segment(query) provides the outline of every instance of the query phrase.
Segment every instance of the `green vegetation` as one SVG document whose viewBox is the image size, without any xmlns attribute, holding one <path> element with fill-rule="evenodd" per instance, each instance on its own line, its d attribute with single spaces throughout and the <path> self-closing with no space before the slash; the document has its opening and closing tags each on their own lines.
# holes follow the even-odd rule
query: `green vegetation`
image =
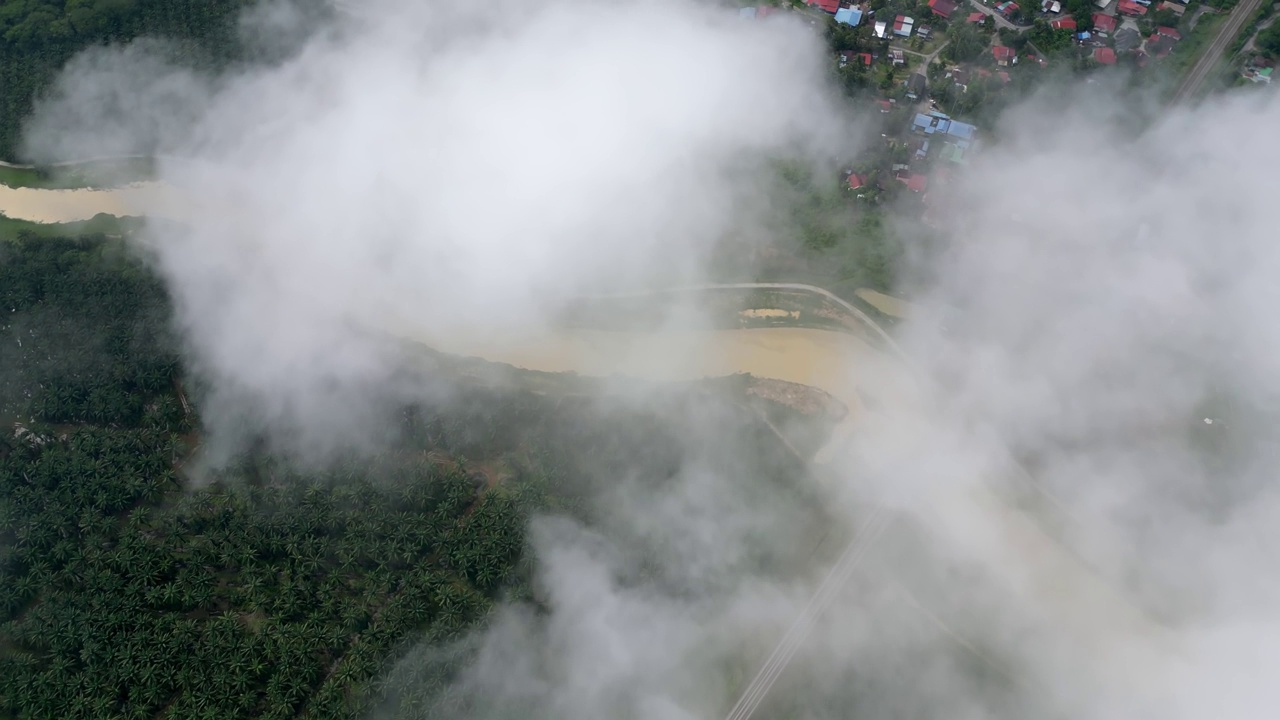
<svg viewBox="0 0 1280 720">
<path fill-rule="evenodd" d="M 243 54 L 236 35 L 234 18 L 251 0 L 9 0 L 0 5 L 0 111 L 0 158 L 14 160 L 22 121 L 28 116 L 34 99 L 49 86 L 57 71 L 76 53 L 90 46 L 126 42 L 143 35 L 173 39 L 185 43 L 184 58 L 214 68 Z"/>
<path fill-rule="evenodd" d="M 11 240 L 20 236 L 54 238 L 67 238 L 89 236 L 122 237 L 133 235 L 141 228 L 143 222 L 142 218 L 122 218 L 105 214 L 100 214 L 87 221 L 64 223 L 36 223 L 23 220 L 16 220 L 0 215 L 0 240 Z"/>
<path fill-rule="evenodd" d="M 183 471 L 201 439 L 199 418 L 178 358 L 165 288 L 121 243 L 101 237 L 47 238 L 25 233 L 0 246 L 0 415 L 5 431 L 0 437 L 0 718 L 137 717 L 141 718 L 352 717 L 377 706 L 395 717 L 457 717 L 440 693 L 469 655 L 462 651 L 422 672 L 386 674 L 392 663 L 415 647 L 451 647 L 503 597 L 543 611 L 531 586 L 524 534 L 530 512 L 567 513 L 596 528 L 608 526 L 587 501 L 601 479 L 626 477 L 659 489 L 677 472 L 695 422 L 727 433 L 703 458 L 710 472 L 726 474 L 744 494 L 765 493 L 771 506 L 810 507 L 793 486 L 802 464 L 770 426 L 786 423 L 788 408 L 779 404 L 751 413 L 743 378 L 654 391 L 645 404 L 601 407 L 594 384 L 573 377 L 533 375 L 418 350 L 426 373 L 455 379 L 450 404 L 402 406 L 389 418 L 395 439 L 377 459 L 360 458 L 320 471 L 303 471 L 257 448 L 194 487 Z M 763 538 L 745 552 L 766 573 L 798 564 Z M 822 525 L 811 515 L 795 527 L 820 532 Z"/>
<path fill-rule="evenodd" d="M 113 187 L 153 178 L 155 174 L 154 162 L 146 158 L 127 158 L 129 159 L 94 161 L 50 168 L 33 168 L 0 166 L 0 185 L 18 188 L 25 187 L 52 189 L 69 189 L 89 187 Z"/>
<path fill-rule="evenodd" d="M 1059 55 L 1073 48 L 1073 31 L 1065 29 L 1054 29 L 1042 17 L 1033 22 L 1031 29 L 1027 31 L 1028 40 L 1040 51 L 1049 56 Z"/>
<path fill-rule="evenodd" d="M 1218 26 L 1227 18 L 1225 14 L 1206 14 L 1200 17 L 1196 23 L 1195 28 L 1176 45 L 1167 61 L 1169 72 L 1176 78 L 1180 78 L 1188 72 L 1203 52 L 1206 46 L 1216 34 Z"/>
<path fill-rule="evenodd" d="M 1261 52 L 1269 57 L 1275 57 L 1280 56 L 1280 22 L 1272 22 L 1272 24 L 1258 33 L 1255 43 L 1257 47 Z M 1252 28 L 1256 30 L 1257 25 L 1269 15 L 1273 8 L 1265 5 L 1259 12 L 1259 16 L 1255 18 Z M 1246 39 L 1250 33 L 1246 31 L 1243 35 Z"/>
</svg>

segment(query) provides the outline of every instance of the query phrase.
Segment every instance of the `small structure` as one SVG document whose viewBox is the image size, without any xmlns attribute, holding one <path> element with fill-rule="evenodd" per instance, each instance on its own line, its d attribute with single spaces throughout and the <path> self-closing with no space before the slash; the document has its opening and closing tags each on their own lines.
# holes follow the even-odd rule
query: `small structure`
<svg viewBox="0 0 1280 720">
<path fill-rule="evenodd" d="M 1122 28 L 1114 34 L 1114 47 L 1117 52 L 1127 52 L 1135 50 L 1141 45 L 1142 39 L 1136 30 L 1129 28 Z"/>
<path fill-rule="evenodd" d="M 1042 5 L 1042 11 L 1046 13 L 1056 14 L 1061 12 L 1061 3 L 1057 0 L 1043 0 Z"/>
<path fill-rule="evenodd" d="M 848 7 L 837 10 L 835 14 L 835 19 L 837 22 L 852 26 L 858 26 L 863 18 L 863 9 L 854 7 Z"/>
<path fill-rule="evenodd" d="M 916 31 L 916 35 L 920 38 L 926 40 L 931 36 L 931 28 L 928 26 L 919 26 Z"/>
<path fill-rule="evenodd" d="M 1011 60 L 1015 57 L 1015 52 L 1010 48 L 1005 46 L 997 45 L 992 48 L 992 53 L 995 60 L 998 65 L 1003 67 L 1009 65 Z"/>
<path fill-rule="evenodd" d="M 1053 20 L 1050 24 L 1051 27 L 1056 30 L 1066 30 L 1075 31 L 1077 28 L 1077 23 L 1073 17 L 1065 17 Z"/>
<path fill-rule="evenodd" d="M 864 186 L 867 180 L 855 172 L 850 174 L 847 181 L 849 190 L 856 190 Z"/>
<path fill-rule="evenodd" d="M 1117 20 L 1114 16 L 1103 13 L 1095 13 L 1092 17 L 1095 30 L 1101 33 L 1110 33 L 1115 31 L 1118 25 Z"/>
<path fill-rule="evenodd" d="M 958 7 L 956 3 L 951 0 L 929 0 L 928 5 L 932 13 L 941 17 L 949 19 Z"/>
<path fill-rule="evenodd" d="M 888 99 L 880 99 L 878 103 L 881 113 L 889 113 L 892 109 L 892 105 L 893 101 Z"/>
<path fill-rule="evenodd" d="M 907 97 L 911 99 L 917 99 L 925 95 L 926 88 L 926 80 L 923 74 L 917 73 L 913 73 L 907 81 Z"/>
<path fill-rule="evenodd" d="M 985 13 L 979 12 L 973 12 L 968 15 L 967 22 L 975 24 L 980 24 L 986 20 L 987 16 Z"/>
<path fill-rule="evenodd" d="M 892 64 L 896 66 L 903 65 L 906 63 L 904 50 L 894 48 L 890 50 L 890 57 Z"/>
<path fill-rule="evenodd" d="M 1103 47 L 1095 49 L 1093 56 L 1094 60 L 1103 65 L 1115 65 L 1117 61 L 1116 52 L 1110 48 Z"/>
<path fill-rule="evenodd" d="M 1012 16 L 1013 13 L 1019 9 L 1019 5 L 1011 0 L 1007 0 L 996 7 L 996 8 L 999 13 L 1007 18 L 1008 17 Z"/>
<path fill-rule="evenodd" d="M 1155 32 L 1146 41 L 1145 51 L 1149 54 L 1162 58 L 1170 54 L 1177 42 L 1175 39 Z"/>
</svg>

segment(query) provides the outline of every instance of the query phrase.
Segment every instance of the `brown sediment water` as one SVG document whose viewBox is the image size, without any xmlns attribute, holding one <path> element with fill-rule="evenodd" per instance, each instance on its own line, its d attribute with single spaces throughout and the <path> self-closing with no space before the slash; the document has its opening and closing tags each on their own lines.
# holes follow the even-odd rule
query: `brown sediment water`
<svg viewBox="0 0 1280 720">
<path fill-rule="evenodd" d="M 911 312 L 910 304 L 904 300 L 867 288 L 861 288 L 854 291 L 855 295 L 882 313 L 895 318 L 908 318 Z"/>
<path fill-rule="evenodd" d="M 849 333 L 801 327 L 776 327 L 689 331 L 614 331 L 542 327 L 519 335 L 441 326 L 424 318 L 381 319 L 384 332 L 454 355 L 474 357 L 527 370 L 598 377 L 623 377 L 654 381 L 685 381 L 747 373 L 759 378 L 795 383 L 821 389 L 849 409 L 815 459 L 818 463 L 838 460 L 843 449 L 857 434 L 910 447 L 910 417 L 927 417 L 927 410 L 910 371 L 901 360 Z M 1027 597 L 1059 620 L 1069 642 L 1100 657 L 1126 658 L 1120 674 L 1132 681 L 1142 664 L 1128 661 L 1157 655 L 1164 642 L 1148 642 L 1164 634 L 1108 583 L 1022 514 L 976 482 L 942 490 L 922 499 L 922 515 L 938 515 L 940 526 L 949 524 L 959 532 L 970 524 L 990 541 L 984 552 L 998 555 Z M 113 190 L 50 190 L 0 187 L 0 215 L 37 222 L 71 222 L 89 219 L 98 214 L 155 215 L 180 220 L 184 209 L 178 196 L 160 183 L 143 183 Z M 859 295 L 891 315 L 907 314 L 905 306 L 885 295 Z M 783 311 L 755 310 L 749 317 L 782 318 Z M 867 398 L 875 398 L 875 414 L 868 409 Z M 907 423 L 875 421 L 892 416 Z"/>
<path fill-rule="evenodd" d="M 136 217 L 145 215 L 171 217 L 178 206 L 177 197 L 167 187 L 157 183 L 136 183 L 124 187 L 109 189 L 65 189 L 15 188 L 0 184 L 0 214 L 11 219 L 42 223 L 61 223 L 85 221 L 102 214 L 124 217 Z"/>
</svg>

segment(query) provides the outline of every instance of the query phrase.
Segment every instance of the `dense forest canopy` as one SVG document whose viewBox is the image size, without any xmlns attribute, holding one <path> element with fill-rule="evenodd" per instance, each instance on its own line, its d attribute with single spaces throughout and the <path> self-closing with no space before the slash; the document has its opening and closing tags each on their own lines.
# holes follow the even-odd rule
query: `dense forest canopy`
<svg viewBox="0 0 1280 720">
<path fill-rule="evenodd" d="M 6 0 L 0 4 L 0 160 L 17 161 L 22 122 L 29 115 L 34 99 L 47 89 L 56 74 L 71 57 L 89 46 L 125 42 L 143 36 L 186 41 L 193 60 L 217 66 L 241 55 L 235 24 L 240 11 L 255 0 Z"/>
<path fill-rule="evenodd" d="M 252 450 L 196 488 L 183 470 L 204 434 L 170 326 L 170 305 L 162 284 L 120 241 L 97 237 L 71 239 L 27 236 L 0 245 L 0 379 L 0 663 L 0 718 L 135 717 L 139 718 L 352 717 L 377 707 L 397 717 L 457 717 L 463 699 L 444 692 L 469 653 L 456 643 L 502 599 L 539 607 L 524 533 L 531 513 L 562 513 L 589 524 L 608 525 L 590 500 L 601 478 L 628 476 L 661 488 L 682 465 L 695 424 L 712 414 L 729 440 L 700 459 L 748 491 L 771 493 L 774 504 L 806 506 L 793 487 L 802 463 L 755 411 L 744 412 L 736 383 L 663 390 L 642 406 L 602 404 L 589 393 L 560 393 L 462 382 L 449 406 L 406 405 L 395 412 L 399 438 L 380 455 L 308 473 L 263 450 Z M 407 664 L 388 674 L 389 664 L 415 646 L 461 647 L 448 663 Z M 764 539 L 751 553 L 762 568 L 797 565 Z"/>
</svg>

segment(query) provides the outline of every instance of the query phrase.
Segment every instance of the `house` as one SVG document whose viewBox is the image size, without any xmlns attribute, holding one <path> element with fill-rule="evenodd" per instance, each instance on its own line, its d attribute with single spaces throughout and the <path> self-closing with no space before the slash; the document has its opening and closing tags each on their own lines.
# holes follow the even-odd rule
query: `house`
<svg viewBox="0 0 1280 720">
<path fill-rule="evenodd" d="M 999 4 L 996 8 L 999 13 L 1007 18 L 1011 16 L 1016 11 L 1019 9 L 1019 5 L 1011 0 L 1006 1 L 1006 2 Z"/>
<path fill-rule="evenodd" d="M 1129 28 L 1123 28 L 1116 32 L 1114 36 L 1114 47 L 1117 52 L 1128 52 L 1136 49 L 1141 45 L 1142 39 L 1136 30 Z"/>
<path fill-rule="evenodd" d="M 839 66 L 844 67 L 851 63 L 869 66 L 872 64 L 872 58 L 870 54 L 865 52 L 860 53 L 850 50 L 845 51 L 841 51 L 839 55 L 840 59 Z"/>
<path fill-rule="evenodd" d="M 906 182 L 907 188 L 913 192 L 920 193 L 926 189 L 928 180 L 926 175 L 916 173 L 912 173 L 906 178 L 900 178 Z"/>
<path fill-rule="evenodd" d="M 928 5 L 933 14 L 949 19 L 958 7 L 957 3 L 951 0 L 929 0 Z"/>
<path fill-rule="evenodd" d="M 919 26 L 916 31 L 916 35 L 920 38 L 926 40 L 930 37 L 932 31 L 929 26 Z"/>
<path fill-rule="evenodd" d="M 986 20 L 987 16 L 985 13 L 979 12 L 973 12 L 968 15 L 967 23 L 980 24 Z"/>
<path fill-rule="evenodd" d="M 826 12 L 834 15 L 840 8 L 840 0 L 806 0 L 806 4 L 817 7 Z"/>
<path fill-rule="evenodd" d="M 1153 33 L 1146 41 L 1146 48 L 1147 52 L 1158 57 L 1165 57 L 1172 51 L 1175 41 L 1170 38 L 1162 36 L 1157 33 Z"/>
<path fill-rule="evenodd" d="M 891 112 L 892 108 L 892 101 L 887 99 L 882 99 L 877 102 L 881 113 L 887 113 Z"/>
<path fill-rule="evenodd" d="M 1110 48 L 1103 47 L 1095 49 L 1093 56 L 1094 60 L 1105 65 L 1115 65 L 1117 61 L 1116 52 Z"/>
<path fill-rule="evenodd" d="M 1246 73 L 1245 77 L 1255 83 L 1263 83 L 1270 84 L 1273 71 L 1273 68 L 1268 67 L 1255 70 L 1250 73 Z"/>
<path fill-rule="evenodd" d="M 874 35 L 878 38 L 885 38 L 887 31 L 887 21 L 876 21 L 874 27 Z"/>
<path fill-rule="evenodd" d="M 863 9 L 854 7 L 848 7 L 837 10 L 835 14 L 835 20 L 840 23 L 855 27 L 859 25 L 863 16 Z"/>
<path fill-rule="evenodd" d="M 1046 13 L 1056 14 L 1061 12 L 1061 3 L 1057 0 L 1043 0 L 1042 5 L 1042 11 Z"/>
<path fill-rule="evenodd" d="M 867 179 L 855 173 L 851 173 L 847 180 L 848 186 L 850 190 L 856 190 L 864 186 Z"/>
<path fill-rule="evenodd" d="M 998 45 L 992 48 L 993 57 L 999 66 L 1007 66 L 1015 56 L 1015 52 L 1009 47 Z"/>
<path fill-rule="evenodd" d="M 968 71 L 960 69 L 952 71 L 951 76 L 954 83 L 966 91 L 970 80 L 970 75 Z"/>
<path fill-rule="evenodd" d="M 1170 0 L 1165 0 L 1157 6 L 1157 10 L 1168 10 L 1181 17 L 1185 12 L 1186 6 L 1180 3 Z"/>
<path fill-rule="evenodd" d="M 892 64 L 896 66 L 905 64 L 905 54 L 903 50 L 895 48 L 890 50 L 890 57 Z"/>
<path fill-rule="evenodd" d="M 1147 14 L 1147 8 L 1133 0 L 1119 0 L 1117 6 L 1117 10 L 1120 14 L 1137 17 Z"/>
<path fill-rule="evenodd" d="M 1065 17 L 1053 20 L 1050 25 L 1053 29 L 1060 30 L 1068 30 L 1075 31 L 1077 28 L 1077 23 L 1073 17 Z"/>
<path fill-rule="evenodd" d="M 1095 13 L 1092 18 L 1095 30 L 1099 32 L 1106 33 L 1114 32 L 1117 26 L 1118 22 L 1115 16 L 1104 14 L 1106 13 Z"/>
<path fill-rule="evenodd" d="M 914 155 L 915 159 L 923 159 L 927 158 L 930 146 L 930 142 L 927 138 L 917 148 Z"/>
<path fill-rule="evenodd" d="M 914 19 L 908 16 L 898 15 L 894 21 L 893 30 L 893 34 L 903 37 L 908 37 L 912 34 L 913 30 Z"/>
<path fill-rule="evenodd" d="M 1156 28 L 1156 34 L 1162 37 L 1170 38 L 1175 41 L 1181 40 L 1180 32 L 1177 29 L 1170 27 L 1161 26 Z"/>
<path fill-rule="evenodd" d="M 907 82 L 907 98 L 915 99 L 924 96 L 926 90 L 926 78 L 920 73 L 913 73 Z"/>
</svg>

